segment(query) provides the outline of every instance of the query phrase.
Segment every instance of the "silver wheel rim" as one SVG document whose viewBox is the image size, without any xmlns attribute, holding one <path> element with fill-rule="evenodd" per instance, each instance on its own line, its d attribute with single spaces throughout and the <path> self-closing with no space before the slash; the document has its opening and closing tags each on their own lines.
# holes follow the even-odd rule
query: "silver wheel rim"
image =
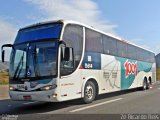
<svg viewBox="0 0 160 120">
<path fill-rule="evenodd" d="M 92 99 L 93 97 L 93 91 L 94 93 L 93 88 L 91 85 L 88 85 L 86 88 L 85 94 L 86 92 L 86 96 L 88 99 Z"/>
</svg>

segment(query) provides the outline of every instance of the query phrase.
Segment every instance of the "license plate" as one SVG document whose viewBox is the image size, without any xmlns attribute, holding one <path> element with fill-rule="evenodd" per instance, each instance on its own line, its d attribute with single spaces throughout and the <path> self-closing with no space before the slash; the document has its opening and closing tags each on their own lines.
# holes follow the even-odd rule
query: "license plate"
<svg viewBox="0 0 160 120">
<path fill-rule="evenodd" d="M 24 100 L 32 100 L 32 97 L 30 95 L 27 95 L 23 96 Z"/>
<path fill-rule="evenodd" d="M 25 86 L 22 84 L 18 85 L 17 84 L 17 89 L 25 89 Z"/>
</svg>

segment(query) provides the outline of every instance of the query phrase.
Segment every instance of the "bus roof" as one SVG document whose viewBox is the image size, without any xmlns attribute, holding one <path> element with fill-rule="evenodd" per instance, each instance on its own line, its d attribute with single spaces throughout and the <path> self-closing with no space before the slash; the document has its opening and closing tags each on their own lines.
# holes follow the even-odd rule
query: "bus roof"
<svg viewBox="0 0 160 120">
<path fill-rule="evenodd" d="M 50 21 L 42 22 L 30 25 L 23 28 L 21 29 L 25 29 L 30 27 L 34 27 L 34 26 L 46 24 L 54 23 L 58 22 L 56 23 L 60 22 L 58 23 L 71 24 L 75 24 L 80 25 L 87 28 L 91 29 L 95 31 L 103 34 L 116 39 L 117 40 L 121 41 L 122 42 L 126 42 L 124 43 L 131 44 L 132 45 L 140 48 L 151 52 L 154 53 L 154 52 L 146 48 L 144 48 L 140 46 L 133 43 L 131 43 L 131 42 L 121 38 L 122 37 L 118 37 L 108 33 L 106 33 L 93 27 L 79 22 L 70 20 L 54 20 Z"/>
</svg>

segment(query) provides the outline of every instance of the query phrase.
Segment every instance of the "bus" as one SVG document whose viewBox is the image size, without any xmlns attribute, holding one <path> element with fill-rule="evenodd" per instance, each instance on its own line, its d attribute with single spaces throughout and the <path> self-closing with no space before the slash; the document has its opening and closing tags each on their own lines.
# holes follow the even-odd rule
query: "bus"
<svg viewBox="0 0 160 120">
<path fill-rule="evenodd" d="M 152 51 L 148 50 L 126 41 L 120 38 L 103 32 L 87 25 L 78 22 L 67 20 L 58 20 L 56 21 L 50 21 L 31 25 L 20 29 L 13 44 L 6 44 L 1 47 L 2 53 L 2 61 L 4 61 L 5 55 L 4 47 L 11 47 L 12 51 L 10 56 L 9 79 L 9 95 L 12 100 L 44 101 L 47 102 L 58 102 L 81 98 L 86 103 L 91 103 L 98 95 L 118 91 L 141 87 L 144 90 L 148 89 L 150 85 L 156 83 L 156 70 L 155 55 Z"/>
</svg>

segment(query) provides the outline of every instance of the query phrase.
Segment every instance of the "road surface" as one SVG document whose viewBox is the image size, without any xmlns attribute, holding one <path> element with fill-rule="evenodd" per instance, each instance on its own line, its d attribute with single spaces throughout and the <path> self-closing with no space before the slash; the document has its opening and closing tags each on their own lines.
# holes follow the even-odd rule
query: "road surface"
<svg viewBox="0 0 160 120">
<path fill-rule="evenodd" d="M 83 119 L 84 117 L 87 119 L 91 119 L 91 117 L 101 120 L 106 119 L 105 117 L 112 117 L 116 116 L 115 119 L 127 119 L 125 118 L 133 119 L 137 119 L 134 117 L 147 117 L 151 118 L 155 120 L 160 119 L 160 83 L 156 83 L 150 90 L 142 91 L 137 89 L 109 94 L 100 95 L 93 103 L 89 104 L 84 104 L 79 100 L 75 100 L 59 103 L 49 103 L 41 102 L 19 101 L 13 101 L 9 99 L 6 99 L 0 100 L 0 113 L 2 116 L 1 115 L 0 119 L 4 118 L 8 115 L 16 115 L 14 116 L 19 118 L 17 119 L 36 120 L 34 119 L 49 120 L 55 118 L 55 119 L 60 118 L 64 120 L 65 119 Z M 128 116 L 133 114 L 139 114 L 144 116 Z M 146 116 L 147 113 L 147 115 L 154 114 L 153 116 Z"/>
</svg>

